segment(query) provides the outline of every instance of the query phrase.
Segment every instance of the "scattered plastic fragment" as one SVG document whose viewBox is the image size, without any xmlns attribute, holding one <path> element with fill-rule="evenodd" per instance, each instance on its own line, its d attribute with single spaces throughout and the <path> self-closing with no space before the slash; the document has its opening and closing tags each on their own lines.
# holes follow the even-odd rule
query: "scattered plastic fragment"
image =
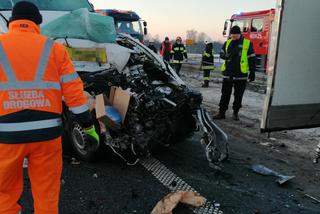
<svg viewBox="0 0 320 214">
<path fill-rule="evenodd" d="M 320 203 L 320 200 L 308 194 L 303 192 L 304 191 L 298 190 L 297 189 L 298 192 L 311 199 L 318 203 Z"/>
<path fill-rule="evenodd" d="M 253 165 L 252 168 L 253 171 L 259 174 L 269 176 L 274 176 L 279 178 L 276 181 L 277 183 L 281 185 L 294 178 L 296 177 L 294 176 L 289 176 L 283 175 L 266 167 L 262 165 Z"/>
</svg>

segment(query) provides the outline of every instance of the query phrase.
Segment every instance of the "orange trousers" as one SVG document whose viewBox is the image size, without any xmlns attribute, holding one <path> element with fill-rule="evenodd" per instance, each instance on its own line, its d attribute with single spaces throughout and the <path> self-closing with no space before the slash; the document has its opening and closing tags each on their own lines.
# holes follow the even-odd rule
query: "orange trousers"
<svg viewBox="0 0 320 214">
<path fill-rule="evenodd" d="M 18 202 L 23 190 L 23 161 L 26 156 L 28 159 L 28 174 L 31 182 L 31 186 L 34 203 L 35 214 L 58 214 L 60 187 L 60 182 L 62 170 L 62 152 L 61 137 L 50 141 L 37 143 L 11 145 L 5 144 L 0 144 L 0 214 L 16 214 L 22 209 L 18 203 Z"/>
</svg>

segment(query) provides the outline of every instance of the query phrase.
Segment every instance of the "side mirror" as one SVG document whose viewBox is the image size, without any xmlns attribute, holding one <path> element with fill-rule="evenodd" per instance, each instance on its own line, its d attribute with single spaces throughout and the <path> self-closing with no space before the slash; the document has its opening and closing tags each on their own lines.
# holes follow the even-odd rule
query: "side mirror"
<svg viewBox="0 0 320 214">
<path fill-rule="evenodd" d="M 232 24 L 232 20 L 227 19 L 224 24 L 223 34 L 222 32 L 223 36 L 226 36 L 228 31 L 229 23 L 230 21 Z"/>
<path fill-rule="evenodd" d="M 144 29 L 144 35 L 147 35 L 148 34 L 148 30 L 146 26 Z"/>
<path fill-rule="evenodd" d="M 225 21 L 224 27 L 224 31 L 227 31 L 228 27 L 228 21 Z"/>
<path fill-rule="evenodd" d="M 144 27 L 147 27 L 147 22 L 145 20 L 143 23 Z"/>
</svg>

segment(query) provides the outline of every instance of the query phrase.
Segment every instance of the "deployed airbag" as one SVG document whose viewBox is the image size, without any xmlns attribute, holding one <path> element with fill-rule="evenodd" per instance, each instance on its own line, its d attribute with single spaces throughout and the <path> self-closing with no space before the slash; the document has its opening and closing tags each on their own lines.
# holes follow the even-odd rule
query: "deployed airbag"
<svg viewBox="0 0 320 214">
<path fill-rule="evenodd" d="M 116 32 L 114 24 L 114 21 L 112 17 L 105 16 L 94 13 L 89 12 L 86 8 L 82 8 L 74 11 L 61 17 L 56 19 L 42 27 L 42 34 L 47 36 L 53 39 L 65 38 L 69 38 L 89 40 L 93 41 L 97 43 L 116 43 Z"/>
</svg>

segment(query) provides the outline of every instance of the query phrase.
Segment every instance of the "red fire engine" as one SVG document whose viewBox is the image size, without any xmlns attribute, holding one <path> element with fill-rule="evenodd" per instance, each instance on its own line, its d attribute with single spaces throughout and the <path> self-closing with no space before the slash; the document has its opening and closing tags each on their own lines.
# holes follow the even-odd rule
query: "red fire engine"
<svg viewBox="0 0 320 214">
<path fill-rule="evenodd" d="M 275 9 L 271 9 L 269 10 L 262 11 L 234 14 L 230 19 L 225 22 L 223 34 L 224 36 L 229 35 L 227 32 L 229 24 L 231 22 L 230 28 L 236 25 L 240 27 L 245 38 L 250 39 L 254 46 L 255 52 L 257 56 L 257 70 L 262 71 L 266 71 L 268 55 L 269 40 L 271 35 L 272 23 L 274 21 L 275 13 Z"/>
</svg>

